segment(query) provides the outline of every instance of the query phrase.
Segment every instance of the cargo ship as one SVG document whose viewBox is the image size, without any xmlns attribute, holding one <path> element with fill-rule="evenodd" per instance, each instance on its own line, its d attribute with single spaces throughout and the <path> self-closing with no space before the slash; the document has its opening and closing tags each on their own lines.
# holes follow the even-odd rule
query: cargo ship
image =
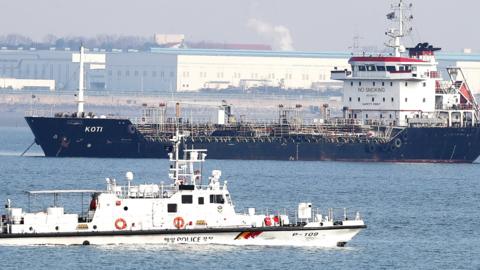
<svg viewBox="0 0 480 270">
<path fill-rule="evenodd" d="M 266 123 L 239 121 L 231 114 L 231 107 L 226 104 L 219 107 L 217 123 L 194 123 L 182 120 L 182 116 L 177 108 L 175 116 L 168 117 L 165 103 L 155 107 L 145 107 L 141 118 L 136 121 L 126 118 L 112 118 L 84 112 L 83 72 L 80 73 L 77 113 L 58 113 L 52 116 L 30 115 L 25 118 L 35 137 L 35 141 L 48 157 L 108 157 L 131 158 L 167 158 L 172 148 L 170 140 L 177 131 L 188 134 L 184 144 L 208 149 L 210 159 L 317 160 L 409 162 L 471 163 L 480 156 L 480 136 L 479 107 L 460 68 L 447 68 L 445 72 L 438 70 L 434 52 L 441 50 L 427 43 L 419 43 L 416 47 L 405 48 L 401 41 L 408 31 L 406 24 L 412 18 L 408 13 L 410 7 L 400 0 L 386 17 L 396 25 L 385 33 L 391 38 L 386 45 L 392 49 L 392 53 L 371 55 L 352 55 L 349 61 L 352 70 L 334 69 L 331 73 L 332 79 L 344 81 L 342 117 L 329 117 L 325 112 L 322 119 L 312 123 L 301 122 L 296 115 L 300 108 L 279 107 L 278 121 Z M 83 71 L 84 55 L 82 47 L 78 60 Z M 447 75 L 448 79 L 443 79 L 442 73 Z"/>
</svg>

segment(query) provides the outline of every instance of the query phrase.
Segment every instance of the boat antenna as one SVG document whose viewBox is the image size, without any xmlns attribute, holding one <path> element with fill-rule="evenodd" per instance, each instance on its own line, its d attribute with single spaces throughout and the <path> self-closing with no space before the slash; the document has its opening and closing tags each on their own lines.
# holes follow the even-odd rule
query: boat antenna
<svg viewBox="0 0 480 270">
<path fill-rule="evenodd" d="M 411 3 L 407 5 L 403 0 L 400 0 L 396 3 L 391 5 L 391 12 L 386 15 L 388 20 L 398 23 L 398 28 L 390 28 L 385 34 L 390 37 L 390 41 L 384 45 L 388 47 L 393 48 L 394 56 L 399 57 L 401 56 L 401 53 L 405 52 L 405 46 L 402 45 L 401 39 L 407 35 L 412 31 L 412 27 L 408 27 L 407 23 L 411 21 L 413 17 L 409 12 L 413 6 Z"/>
<path fill-rule="evenodd" d="M 77 102 L 78 102 L 77 116 L 80 116 L 84 111 L 84 102 L 85 104 L 84 95 L 84 49 L 83 42 L 80 46 L 79 65 L 80 65 L 79 72 L 79 81 L 78 94 L 78 98 Z"/>
</svg>

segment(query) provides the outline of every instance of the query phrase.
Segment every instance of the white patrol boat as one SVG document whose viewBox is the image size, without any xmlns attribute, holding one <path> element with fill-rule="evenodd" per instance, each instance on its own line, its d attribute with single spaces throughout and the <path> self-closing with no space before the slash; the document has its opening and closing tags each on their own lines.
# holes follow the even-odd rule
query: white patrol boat
<svg viewBox="0 0 480 270">
<path fill-rule="evenodd" d="M 286 211 L 257 214 L 254 207 L 243 213 L 236 213 L 227 186 L 227 181 L 220 183 L 221 170 L 213 170 L 207 185 L 203 185 L 201 169 L 206 156 L 206 150 L 184 149 L 183 159 L 178 156 L 183 135 L 177 134 L 172 140 L 174 148 L 170 156 L 171 163 L 169 176 L 173 183 L 168 185 L 160 184 L 150 184 L 132 185 L 133 175 L 130 171 L 126 174 L 127 186 L 118 186 L 115 180 L 107 178 L 107 186 L 105 191 L 85 190 L 68 190 L 34 191 L 28 192 L 29 196 L 52 195 L 55 203 L 44 211 L 34 212 L 25 212 L 22 208 L 14 207 L 9 199 L 6 205 L 6 215 L 2 216 L 0 239 L 0 245 L 64 245 L 141 244 L 216 244 L 239 245 L 285 245 L 330 247 L 343 246 L 366 226 L 358 213 L 351 219 L 344 208 L 338 219 L 333 209 L 329 209 L 324 215 L 313 209 L 311 203 L 300 203 L 294 215 L 289 216 Z M 59 196 L 66 194 L 83 194 L 91 194 L 91 202 L 78 214 L 66 214 L 64 207 L 58 205 Z"/>
</svg>

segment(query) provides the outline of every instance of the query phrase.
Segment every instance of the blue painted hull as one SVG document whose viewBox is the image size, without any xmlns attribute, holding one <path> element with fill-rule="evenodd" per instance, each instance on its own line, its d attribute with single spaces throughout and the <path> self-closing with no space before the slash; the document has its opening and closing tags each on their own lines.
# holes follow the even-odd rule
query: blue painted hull
<svg viewBox="0 0 480 270">
<path fill-rule="evenodd" d="M 187 145 L 195 144 L 196 148 L 208 148 L 208 157 L 212 159 L 280 160 L 325 160 L 348 161 L 422 162 L 473 163 L 480 154 L 480 127 L 469 128 L 407 128 L 398 136 L 388 142 L 359 141 L 342 139 L 338 140 L 326 139 L 320 136 L 302 136 L 304 135 L 259 138 L 251 137 L 214 136 L 190 137 L 186 140 Z M 161 136 L 154 140 L 148 139 L 127 119 L 73 118 L 49 117 L 25 117 L 35 137 L 36 142 L 40 145 L 46 156 L 53 157 L 105 157 L 128 158 L 166 158 L 171 148 L 171 144 L 168 140 L 168 135 Z"/>
</svg>

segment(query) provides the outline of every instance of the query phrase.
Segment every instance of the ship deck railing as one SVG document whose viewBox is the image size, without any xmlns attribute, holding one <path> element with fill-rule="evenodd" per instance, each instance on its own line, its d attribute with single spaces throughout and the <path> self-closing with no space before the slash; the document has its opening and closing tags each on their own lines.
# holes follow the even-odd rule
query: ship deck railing
<svg viewBox="0 0 480 270">
<path fill-rule="evenodd" d="M 128 119 L 128 117 L 123 116 L 115 114 L 97 115 L 92 112 L 87 112 L 83 113 L 80 117 L 78 116 L 77 112 L 61 112 L 55 111 L 53 107 L 52 109 L 48 110 L 43 110 L 33 109 L 27 110 L 24 112 L 24 116 L 27 117 L 47 117 L 68 118 L 72 118 L 87 119 L 91 118 L 98 119 Z"/>
<path fill-rule="evenodd" d="M 24 116 L 27 117 L 53 117 L 54 115 L 54 113 L 53 108 L 50 110 L 41 110 L 33 109 L 27 110 L 24 112 Z"/>
<path fill-rule="evenodd" d="M 288 135 L 281 137 L 264 136 L 260 137 L 230 136 L 200 136 L 190 137 L 187 142 L 198 143 L 210 143 L 214 142 L 225 143 L 270 143 L 274 142 L 281 143 L 301 143 L 324 142 L 340 144 L 349 144 L 353 143 L 364 144 L 385 144 L 391 141 L 393 139 L 383 136 L 369 137 L 365 134 L 337 134 L 318 134 L 314 135 L 310 134 L 304 136 L 297 134 L 289 136 Z M 153 136 L 144 138 L 150 141 L 158 141 L 167 143 L 171 139 L 167 136 Z"/>
<path fill-rule="evenodd" d="M 170 185 L 162 184 L 159 185 L 155 184 L 147 184 L 143 185 L 136 185 L 126 186 L 116 185 L 112 187 L 112 189 L 106 191 L 116 194 L 120 198 L 148 199 L 149 198 L 169 198 L 180 190 L 210 190 L 214 189 L 217 190 L 223 190 L 223 185 L 221 185 L 214 187 L 211 185 L 180 185 L 168 184 Z M 158 186 L 158 190 L 154 188 Z"/>
<path fill-rule="evenodd" d="M 298 209 L 289 209 L 285 208 L 281 209 L 271 209 L 267 208 L 263 209 L 258 209 L 254 208 L 256 215 L 263 215 L 266 217 L 274 217 L 287 216 L 290 222 L 289 226 L 302 226 L 309 222 L 315 222 L 330 221 L 334 223 L 334 225 L 340 225 L 342 221 L 353 220 L 357 220 L 361 219 L 359 212 L 350 210 L 347 208 L 329 208 L 325 210 L 318 208 L 312 208 L 310 218 L 298 218 Z M 249 215 L 249 208 L 239 211 L 245 215 Z M 277 224 L 278 227 L 283 224 Z"/>
</svg>

